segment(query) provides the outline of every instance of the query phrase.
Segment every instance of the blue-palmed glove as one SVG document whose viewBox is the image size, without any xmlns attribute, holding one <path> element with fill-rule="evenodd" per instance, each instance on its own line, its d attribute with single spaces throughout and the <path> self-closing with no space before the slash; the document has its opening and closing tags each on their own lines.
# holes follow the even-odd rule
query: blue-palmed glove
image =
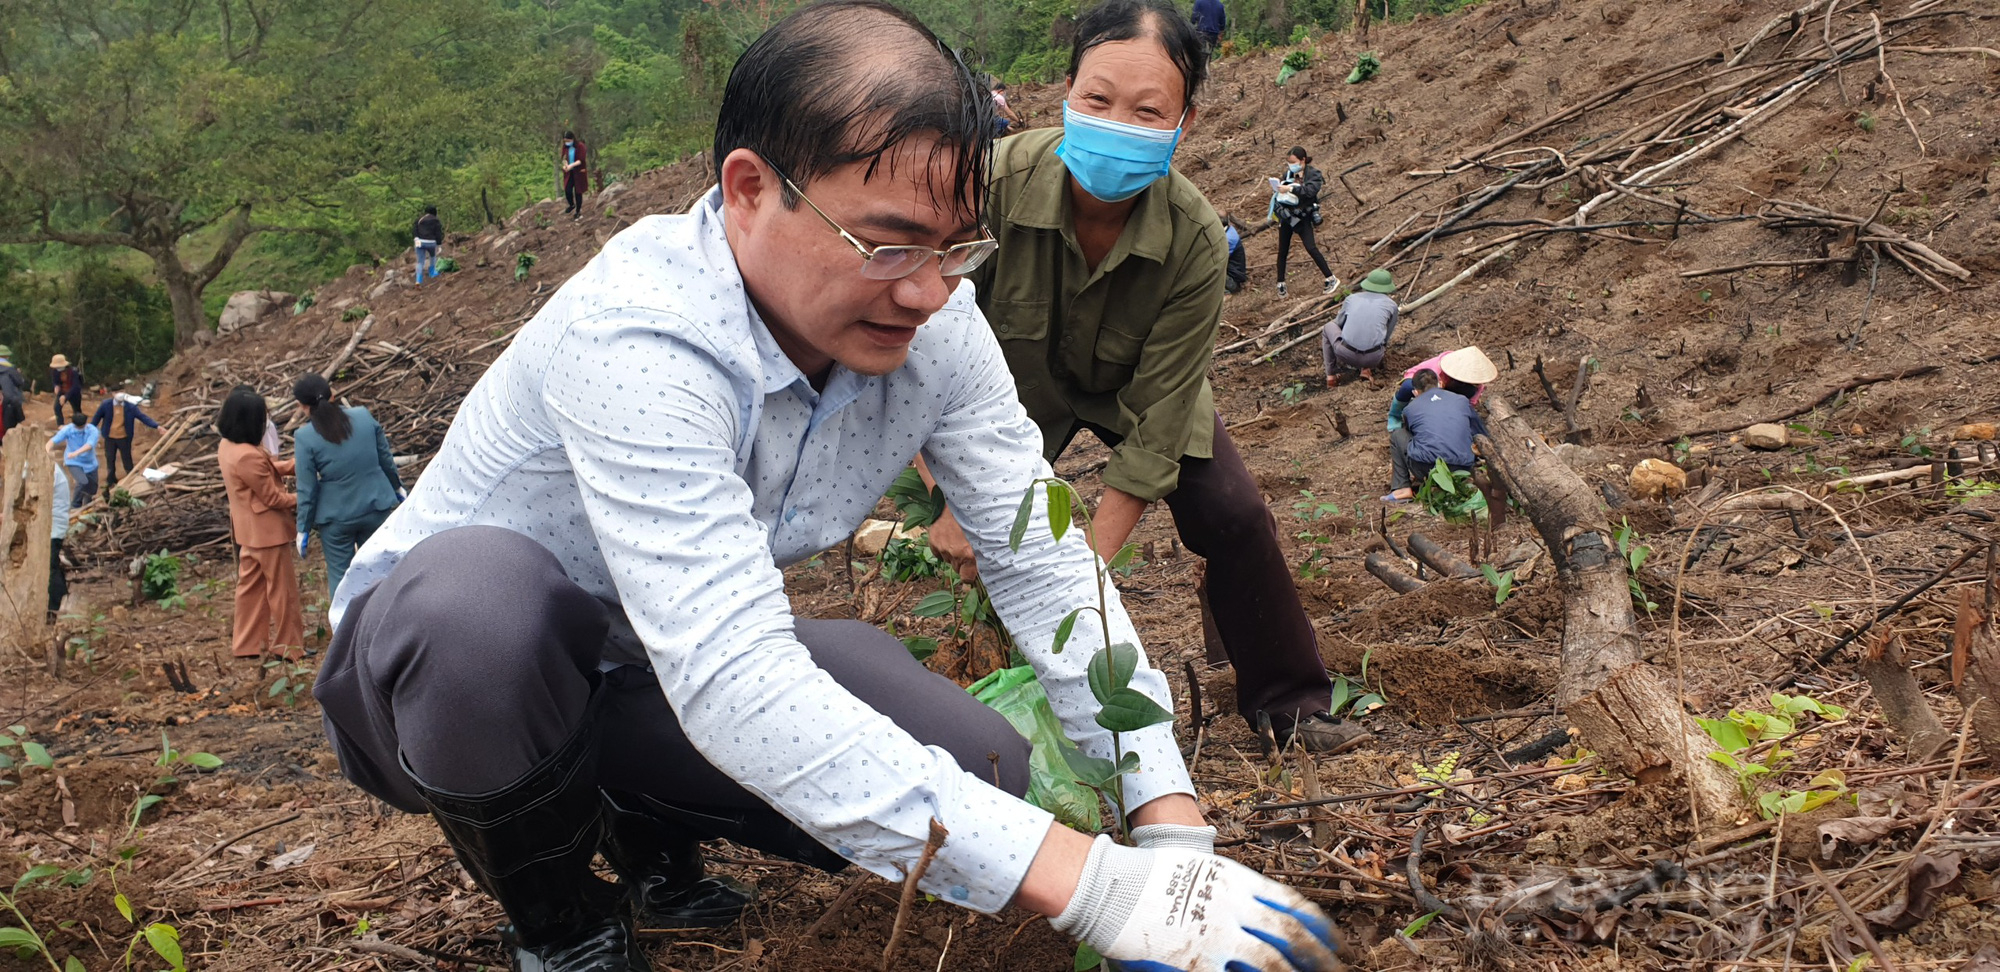
<svg viewBox="0 0 2000 972">
<path fill-rule="evenodd" d="M 396 493 L 399 503 L 407 500 L 408 494 L 406 488 L 398 487 Z"/>
<path fill-rule="evenodd" d="M 1095 840 L 1070 905 L 1050 923 L 1058 930 L 1079 939 L 1129 972 L 1331 972 L 1337 968 L 1337 943 L 1328 918 L 1296 891 L 1225 858 L 1177 847 L 1124 847 L 1101 835 Z"/>
<path fill-rule="evenodd" d="M 298 553 L 301 558 L 307 556 L 307 552 L 310 539 L 310 533 L 301 533 L 298 538 Z"/>
</svg>

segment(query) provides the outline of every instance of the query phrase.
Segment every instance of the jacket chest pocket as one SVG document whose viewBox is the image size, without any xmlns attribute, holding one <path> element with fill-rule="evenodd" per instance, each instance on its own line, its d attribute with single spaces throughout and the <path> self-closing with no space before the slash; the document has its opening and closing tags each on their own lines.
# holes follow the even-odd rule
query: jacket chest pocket
<svg viewBox="0 0 2000 972">
<path fill-rule="evenodd" d="M 1096 392 L 1110 392 L 1120 390 L 1131 382 L 1141 358 L 1147 334 L 1135 334 L 1108 323 L 1099 327 L 1091 359 L 1088 363 L 1089 390 Z"/>
</svg>

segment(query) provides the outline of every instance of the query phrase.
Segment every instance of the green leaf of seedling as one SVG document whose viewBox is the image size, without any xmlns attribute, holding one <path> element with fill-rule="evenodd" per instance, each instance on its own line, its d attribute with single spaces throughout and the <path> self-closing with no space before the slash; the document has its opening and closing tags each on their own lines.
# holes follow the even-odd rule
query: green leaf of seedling
<svg viewBox="0 0 2000 972">
<path fill-rule="evenodd" d="M 1096 716 L 1096 722 L 1104 728 L 1113 732 L 1132 732 L 1149 726 L 1172 721 L 1174 714 L 1135 689 L 1126 687 L 1118 689 L 1105 701 Z"/>
<path fill-rule="evenodd" d="M 46 749 L 39 743 L 29 740 L 22 740 L 21 747 L 24 756 L 28 763 L 45 769 L 53 767 L 53 761 Z"/>
<path fill-rule="evenodd" d="M 920 636 L 909 636 L 901 639 L 906 648 L 915 659 L 921 662 L 932 656 L 939 647 L 938 639 Z"/>
<path fill-rule="evenodd" d="M 1401 934 L 1407 938 L 1413 937 L 1421 932 L 1438 916 L 1439 912 L 1434 911 L 1425 914 L 1414 920 L 1401 930 Z"/>
<path fill-rule="evenodd" d="M 114 905 L 125 920 L 130 924 L 134 921 L 132 905 L 126 895 L 118 892 L 114 897 Z"/>
<path fill-rule="evenodd" d="M 18 742 L 12 735 L 5 733 L 0 733 L 0 748 L 14 747 Z"/>
<path fill-rule="evenodd" d="M 1386 706 L 1386 700 L 1380 695 L 1373 693 L 1369 693 L 1356 698 L 1349 712 L 1350 717 L 1359 718 L 1364 717 L 1376 710 Z"/>
<path fill-rule="evenodd" d="M 957 606 L 957 599 L 950 591 L 935 591 L 923 598 L 909 612 L 916 617 L 931 618 L 942 617 L 950 613 Z"/>
<path fill-rule="evenodd" d="M 86 968 L 80 960 L 74 956 L 70 956 L 65 959 L 63 968 L 65 972 L 86 972 Z"/>
<path fill-rule="evenodd" d="M 202 769 L 215 769 L 224 765 L 224 761 L 218 757 L 206 752 L 196 752 L 187 757 L 188 762 L 195 767 Z"/>
<path fill-rule="evenodd" d="M 1831 790 L 1809 790 L 1800 794 L 1803 798 L 1798 812 L 1809 812 L 1827 804 L 1840 797 L 1840 792 Z"/>
<path fill-rule="evenodd" d="M 1751 743 L 1742 727 L 1732 720 L 1723 720 L 1697 718 L 1697 722 L 1717 745 L 1726 753 L 1733 752 L 1747 747 Z"/>
<path fill-rule="evenodd" d="M 45 864 L 35 866 L 23 874 L 15 883 L 12 891 L 17 894 L 24 888 L 40 880 L 61 874 L 63 869 L 52 865 Z"/>
<path fill-rule="evenodd" d="M 15 765 L 15 761 L 9 756 L 0 752 L 0 770 L 10 769 Z M 12 784 L 12 781 L 0 781 L 0 783 Z"/>
<path fill-rule="evenodd" d="M 156 760 L 156 766 L 169 766 L 175 755 L 167 735 L 163 729 L 161 736 L 162 748 L 161 754 Z"/>
<path fill-rule="evenodd" d="M 1010 549 L 1017 552 L 1024 537 L 1031 515 L 1033 502 L 1037 492 L 1031 485 L 1024 495 L 1016 513 L 1009 535 Z"/>
<path fill-rule="evenodd" d="M 1078 608 L 1065 616 L 1059 623 L 1052 641 L 1052 652 L 1058 655 L 1062 652 L 1073 632 L 1076 623 L 1084 608 Z"/>
<path fill-rule="evenodd" d="M 0 949 L 20 949 L 32 954 L 41 952 L 43 948 L 42 940 L 31 932 L 24 929 L 11 927 L 0 927 Z"/>
<path fill-rule="evenodd" d="M 25 725 L 13 725 L 6 728 L 8 733 L 16 737 L 25 735 L 27 730 Z"/>
<path fill-rule="evenodd" d="M 1131 644 L 1122 642 L 1099 650 L 1092 658 L 1087 669 L 1088 682 L 1094 697 L 1101 705 L 1106 704 L 1117 690 L 1127 687 L 1136 669 L 1138 657 L 1137 649 Z"/>
<path fill-rule="evenodd" d="M 1729 753 L 1720 751 L 1714 751 L 1707 754 L 1708 758 L 1733 771 L 1738 770 L 1742 764 L 1738 759 Z"/>
<path fill-rule="evenodd" d="M 1141 762 L 1139 754 L 1135 752 L 1125 752 L 1118 763 L 1116 773 L 1121 774 L 1128 774 L 1137 772 L 1140 768 Z"/>
<path fill-rule="evenodd" d="M 1455 495 L 1456 483 L 1449 468 L 1442 460 L 1438 460 L 1430 472 L 1430 479 L 1437 488 L 1447 495 Z"/>
<path fill-rule="evenodd" d="M 164 797 L 156 794 L 148 794 L 143 796 L 136 802 L 135 809 L 135 818 L 146 810 L 163 802 Z"/>
<path fill-rule="evenodd" d="M 1770 774 L 1772 771 L 1770 767 L 1764 764 L 1755 762 L 1742 762 L 1736 767 L 1736 771 L 1741 779 L 1747 780 Z"/>
<path fill-rule="evenodd" d="M 1334 679 L 1329 709 L 1331 715 L 1338 716 L 1342 714 L 1348 705 L 1354 698 L 1353 688 L 1345 677 L 1341 676 Z"/>
<path fill-rule="evenodd" d="M 1061 755 L 1073 775 L 1082 783 L 1089 786 L 1102 788 L 1117 774 L 1117 766 L 1110 760 L 1086 755 L 1074 747 L 1061 747 Z"/>
<path fill-rule="evenodd" d="M 1091 946 L 1086 943 L 1078 943 L 1072 967 L 1073 972 L 1086 972 L 1088 970 L 1097 968 L 1104 963 L 1101 955 Z"/>
<path fill-rule="evenodd" d="M 285 676 L 281 676 L 271 687 L 267 693 L 267 698 L 277 696 L 286 690 L 289 686 L 289 677 Z"/>
<path fill-rule="evenodd" d="M 149 946 L 176 972 L 185 972 L 185 961 L 180 945 L 178 932 L 173 926 L 162 923 L 154 923 L 146 927 L 144 934 Z"/>
<path fill-rule="evenodd" d="M 1072 519 L 1071 497 L 1067 484 L 1051 481 L 1046 486 L 1051 531 L 1053 539 L 1060 541 L 1070 526 Z"/>
<path fill-rule="evenodd" d="M 1838 792 L 1846 789 L 1846 778 L 1844 772 L 1838 769 L 1829 769 L 1818 774 L 1809 782 L 1809 787 L 1815 789 L 1830 789 Z"/>
<path fill-rule="evenodd" d="M 1116 570 L 1122 569 L 1133 563 L 1139 553 L 1140 547 L 1135 543 L 1127 543 L 1121 548 L 1107 565 L 1109 569 Z"/>
</svg>

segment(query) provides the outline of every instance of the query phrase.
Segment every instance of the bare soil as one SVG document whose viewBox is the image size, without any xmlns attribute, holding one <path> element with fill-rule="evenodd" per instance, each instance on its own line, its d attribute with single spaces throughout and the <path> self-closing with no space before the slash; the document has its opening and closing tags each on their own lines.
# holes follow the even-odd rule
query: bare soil
<svg viewBox="0 0 2000 972">
<path fill-rule="evenodd" d="M 1900 901 L 1908 861 L 1956 856 L 1957 876 L 1907 932 L 1876 931 L 1886 955 L 1902 969 L 1955 968 L 2000 936 L 1996 882 L 1994 756 L 1964 740 L 1947 659 L 1961 591 L 1992 597 L 1979 559 L 1890 618 L 1957 749 L 1922 765 L 1903 752 L 1846 655 L 1821 668 L 1810 657 L 1994 530 L 2000 496 L 1920 482 L 1864 492 L 1828 491 L 1832 480 L 1945 451 L 1958 424 L 2000 419 L 1995 178 L 2000 57 L 1894 52 L 1886 60 L 1926 148 L 1921 151 L 1872 63 L 1852 65 L 1761 126 L 1676 176 L 1693 210 L 1754 213 L 1771 194 L 1882 220 L 1973 271 L 1943 293 L 1894 264 L 1847 282 L 1835 268 L 1775 268 L 1683 279 L 1682 271 L 1825 254 L 1830 234 L 1740 222 L 1643 229 L 1639 244 L 1572 234 L 1540 237 L 1404 320 L 1391 367 L 1476 342 L 1501 366 L 1494 387 L 1555 442 L 1564 423 L 1530 368 L 1539 357 L 1564 395 L 1582 362 L 1593 371 L 1577 415 L 1589 439 L 1562 451 L 1670 571 L 1687 556 L 1677 633 L 1670 587 L 1646 592 L 1660 607 L 1640 621 L 1652 661 L 1670 668 L 1697 716 L 1761 707 L 1779 684 L 1853 710 L 1844 722 L 1806 727 L 1768 790 L 1839 768 L 1855 796 L 1843 812 L 1902 820 L 1886 837 L 1819 857 L 1815 820 L 1703 844 L 1673 790 L 1634 785 L 1570 746 L 1518 763 L 1504 755 L 1563 726 L 1548 710 L 1563 624 L 1562 588 L 1545 555 L 1503 604 L 1484 580 L 1444 581 L 1398 596 L 1361 569 L 1366 551 L 1417 529 L 1466 555 L 1468 531 L 1404 507 L 1385 516 L 1387 378 L 1324 389 L 1314 340 L 1259 361 L 1300 329 L 1216 358 L 1217 398 L 1276 513 L 1328 666 L 1386 696 L 1371 747 L 1314 763 L 1266 754 L 1233 710 L 1233 673 L 1208 666 L 1194 590 L 1202 567 L 1179 547 L 1163 507 L 1139 525 L 1148 561 L 1119 582 L 1149 651 L 1188 706 L 1185 662 L 1197 666 L 1207 718 L 1181 722 L 1201 798 L 1229 854 L 1299 886 L 1335 915 L 1359 969 L 1839 967 L 1866 955 L 1808 863 L 1864 912 Z M 319 970 L 501 963 L 494 906 L 472 888 L 427 820 L 394 813 L 341 780 L 309 694 L 273 689 L 309 676 L 227 657 L 232 572 L 211 440 L 194 433 L 177 450 L 183 486 L 74 539 L 76 610 L 61 632 L 77 649 L 60 678 L 45 673 L 38 649 L 7 654 L 0 713 L 50 748 L 56 768 L 12 770 L 0 795 L 0 874 L 47 862 L 91 879 L 25 889 L 20 904 L 57 949 L 96 969 L 118 968 L 133 928 L 110 907 L 110 868 L 142 920 L 175 923 L 195 968 Z M 1287 147 L 1304 143 L 1328 178 L 1320 240 L 1337 274 L 1350 281 L 1380 261 L 1372 242 L 1434 223 L 1494 175 L 1413 176 L 1636 74 L 1743 40 L 1789 4 L 1587 3 L 1487 3 L 1450 17 L 1314 40 L 1315 66 L 1277 88 L 1282 49 L 1221 59 L 1178 162 L 1219 207 L 1256 226 Z M 448 245 L 463 269 L 419 288 L 380 285 L 384 268 L 359 267 L 319 290 L 315 307 L 217 340 L 165 368 L 158 412 L 200 414 L 240 381 L 278 394 L 341 350 L 365 307 L 378 321 L 334 385 L 375 412 L 401 454 L 431 454 L 460 398 L 518 325 L 615 232 L 643 214 L 685 209 L 710 179 L 699 157 L 644 176 L 573 223 L 548 201 Z M 715 867 L 762 887 L 763 901 L 736 928 L 652 937 L 655 967 L 692 970 L 876 968 L 893 917 L 895 888 L 720 847 Z M 1064 969 L 1072 949 L 1044 923 L 1016 910 L 990 917 L 920 900 L 900 961 L 909 968 Z M 889 585 L 834 553 L 789 574 L 797 611 L 900 623 L 925 584 Z M 1442 917 L 1406 940 L 1396 934 L 1420 915 L 1404 867 L 1419 821 L 1430 826 L 1420 871 L 1431 892 L 1468 905 L 1548 880 L 1555 887 L 1474 924 Z M 1225 304 L 1224 347 L 1305 306 L 1274 295 L 1275 232 L 1250 236 L 1251 287 Z M 125 561 L 143 551 L 196 546 L 182 608 L 132 602 Z M 1499 228 L 1444 239 L 1395 268 L 1406 301 L 1469 267 Z M 1674 103 L 1654 96 L 1591 112 L 1526 142 L 1566 151 Z M 1666 502 L 1626 503 L 1626 472 L 1646 457 L 1676 462 L 1712 484 Z M 1267 809 L 1305 797 L 1408 789 L 1450 752 L 1466 772 L 1452 795 L 1411 807 L 1409 792 L 1315 808 Z M 1993 12 L 1923 20 L 1893 44 L 1936 49 L 1992 45 Z M 1704 515 L 1724 495 L 1774 484 L 1799 488 L 1827 504 L 1790 514 Z M 1498 202 L 1479 218 L 1564 219 L 1593 190 L 1579 181 Z M 1638 881 L 1655 859 L 1685 863 L 1692 878 L 1612 907 L 1593 903 Z M 995 662 L 996 650 L 947 644 L 931 664 L 967 681 Z M 1793 447 L 1757 452 L 1737 440 L 1742 426 L 1780 416 L 1795 426 Z M 1104 450 L 1084 440 L 1058 466 L 1092 494 Z M 177 750 L 223 757 L 215 772 L 156 766 L 162 730 Z M 1060 87 L 1014 93 L 1032 125 L 1057 122 Z M 1821 399 L 1855 377 L 1929 365 L 1938 370 Z M 1895 3 L 1837 12 L 1834 32 L 1905 12 Z M 1501 552 L 1536 540 L 1516 516 L 1481 542 Z M 305 576 L 314 646 L 323 644 L 323 573 Z M 1382 58 L 1377 79 L 1350 87 L 1341 79 L 1363 49 Z M 1940 802 L 1970 794 L 1948 827 L 1926 828 Z M 185 664 L 196 692 L 170 688 L 164 663 Z M 1812 57 L 1821 32 L 1807 27 L 1785 56 Z M 1305 292 L 1318 274 L 1294 251 L 1292 280 Z M 1341 511 L 1310 519 L 1302 490 Z M 1751 60 L 1777 58 L 1787 24 Z M 1585 906 L 1546 906 L 1565 887 Z M 40 967 L 0 956 L 0 971 Z M 517 282 L 516 255 L 538 258 Z"/>
</svg>

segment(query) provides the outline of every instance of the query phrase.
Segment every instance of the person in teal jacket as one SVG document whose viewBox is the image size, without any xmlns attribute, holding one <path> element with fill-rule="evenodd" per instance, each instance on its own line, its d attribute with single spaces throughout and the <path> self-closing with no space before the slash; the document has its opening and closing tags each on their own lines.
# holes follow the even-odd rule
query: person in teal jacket
<svg viewBox="0 0 2000 972">
<path fill-rule="evenodd" d="M 375 532 L 405 495 L 386 434 L 365 408 L 343 407 L 332 401 L 331 389 L 325 377 L 308 373 L 294 384 L 294 398 L 309 411 L 311 422 L 296 433 L 297 525 L 300 556 L 304 557 L 312 530 L 318 530 L 326 562 L 329 595 L 336 591 L 357 549 Z"/>
</svg>

